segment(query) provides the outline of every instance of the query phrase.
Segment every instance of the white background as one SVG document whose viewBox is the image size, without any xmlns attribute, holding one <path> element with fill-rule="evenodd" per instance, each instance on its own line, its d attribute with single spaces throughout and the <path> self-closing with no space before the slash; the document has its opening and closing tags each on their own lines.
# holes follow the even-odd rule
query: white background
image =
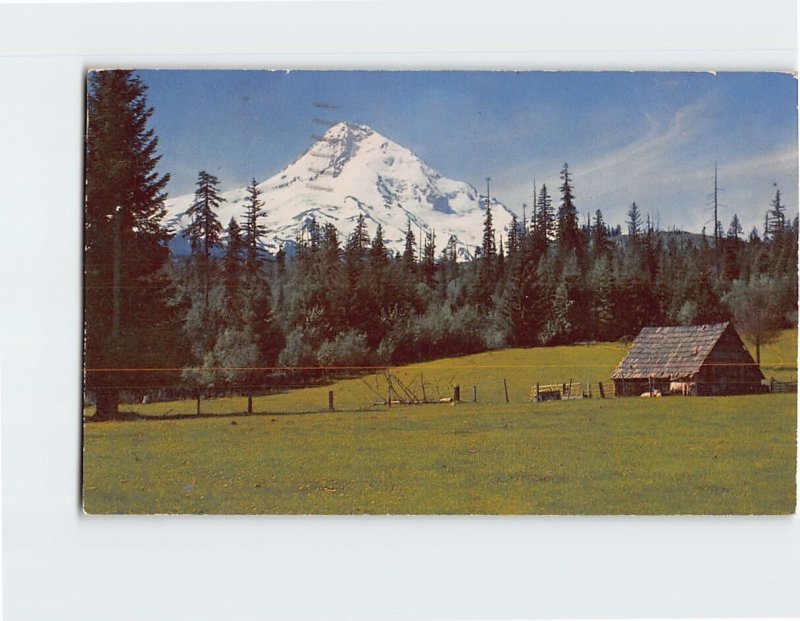
<svg viewBox="0 0 800 621">
<path fill-rule="evenodd" d="M 84 73 L 90 67 L 402 68 L 796 70 L 797 13 L 795 3 L 787 0 L 731 1 L 566 0 L 561 3 L 393 3 L 187 4 L 0 6 L 0 185 L 2 285 L 1 356 L 4 610 L 6 619 L 396 619 L 624 617 L 800 616 L 800 524 L 796 517 L 510 518 L 458 517 L 423 518 L 405 517 L 335 518 L 309 517 L 86 517 L 79 506 L 80 419 L 82 139 Z"/>
</svg>

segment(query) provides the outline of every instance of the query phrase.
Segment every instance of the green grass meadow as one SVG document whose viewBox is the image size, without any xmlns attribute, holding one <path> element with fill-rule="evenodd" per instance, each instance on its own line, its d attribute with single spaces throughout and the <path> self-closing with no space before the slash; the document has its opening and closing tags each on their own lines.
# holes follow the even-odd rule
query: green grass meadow
<svg viewBox="0 0 800 621">
<path fill-rule="evenodd" d="M 461 385 L 463 403 L 388 407 L 373 403 L 388 387 L 380 374 L 254 398 L 254 415 L 239 414 L 247 409 L 244 397 L 202 401 L 202 413 L 222 415 L 175 419 L 160 416 L 194 413 L 194 401 L 133 405 L 122 408 L 152 419 L 84 424 L 84 510 L 91 513 L 466 514 L 786 514 L 796 510 L 796 395 L 788 394 L 727 397 L 640 399 L 590 399 L 534 404 L 528 401 L 534 383 L 602 381 L 610 385 L 609 376 L 627 349 L 622 343 L 583 346 L 506 350 L 401 367 L 392 372 L 420 395 L 423 381 L 427 397 L 450 396 L 454 384 Z M 763 374 L 779 380 L 796 379 L 796 331 L 787 331 L 777 343 L 761 349 Z M 334 390 L 337 412 L 327 413 L 327 390 Z M 478 403 L 472 403 L 472 385 L 478 386 Z M 505 403 L 504 378 L 508 387 L 509 403 Z"/>
</svg>

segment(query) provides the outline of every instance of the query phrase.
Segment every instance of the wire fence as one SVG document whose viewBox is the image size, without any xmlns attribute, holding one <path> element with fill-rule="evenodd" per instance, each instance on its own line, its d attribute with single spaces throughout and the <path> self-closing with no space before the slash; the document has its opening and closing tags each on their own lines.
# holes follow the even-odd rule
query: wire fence
<svg viewBox="0 0 800 621">
<path fill-rule="evenodd" d="M 445 372 L 443 368 L 391 369 L 384 367 L 323 367 L 283 370 L 265 376 L 234 382 L 218 382 L 204 385 L 192 384 L 175 374 L 173 382 L 159 385 L 127 382 L 120 372 L 118 382 L 85 384 L 83 413 L 87 420 L 93 420 L 98 399 L 106 390 L 115 392 L 122 418 L 173 418 L 254 414 L 293 414 L 323 412 L 377 410 L 431 404 L 477 404 L 489 406 L 530 405 L 553 400 L 604 399 L 626 396 L 659 396 L 761 393 L 791 393 L 797 391 L 797 381 L 766 380 L 760 384 L 738 388 L 730 383 L 690 382 L 642 383 L 623 387 L 618 396 L 614 381 L 604 380 L 564 381 L 520 379 L 519 369 L 505 377 L 503 371 L 514 367 L 487 366 L 455 366 Z"/>
</svg>

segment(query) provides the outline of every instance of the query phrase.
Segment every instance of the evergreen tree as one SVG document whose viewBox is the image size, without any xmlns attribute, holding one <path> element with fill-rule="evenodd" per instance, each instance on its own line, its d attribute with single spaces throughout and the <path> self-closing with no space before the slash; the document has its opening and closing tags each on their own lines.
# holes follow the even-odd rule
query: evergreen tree
<svg viewBox="0 0 800 621">
<path fill-rule="evenodd" d="M 229 315 L 234 316 L 239 310 L 238 298 L 240 294 L 240 286 L 242 254 L 244 247 L 238 222 L 232 217 L 227 228 L 227 240 L 223 262 L 224 279 L 225 307 Z"/>
<path fill-rule="evenodd" d="M 338 328 L 343 328 L 346 324 L 345 318 L 350 306 L 348 280 L 342 277 L 341 251 L 336 226 L 329 222 L 323 226 L 321 241 L 320 263 L 321 267 L 318 274 L 319 286 L 325 293 L 325 300 L 324 305 L 330 321 Z"/>
<path fill-rule="evenodd" d="M 472 303 L 485 310 L 489 309 L 492 304 L 492 295 L 497 284 L 496 280 L 497 272 L 495 239 L 491 208 L 487 201 L 484 219 L 482 242 L 480 257 L 476 259 L 476 277 L 473 283 L 471 294 Z"/>
<path fill-rule="evenodd" d="M 388 252 L 383 237 L 383 229 L 381 224 L 379 223 L 376 229 L 376 232 L 371 244 L 370 251 L 371 263 L 373 267 L 383 267 L 388 264 Z"/>
<path fill-rule="evenodd" d="M 543 343 L 548 344 L 555 344 L 566 343 L 570 341 L 571 335 L 575 327 L 570 320 L 570 318 L 574 301 L 570 299 L 567 283 L 562 280 L 556 287 L 551 301 L 550 308 L 547 319 L 544 326 L 541 338 Z"/>
<path fill-rule="evenodd" d="M 267 213 L 263 210 L 264 202 L 260 198 L 262 192 L 253 177 L 250 185 L 247 188 L 247 195 L 245 199 L 245 210 L 243 227 L 244 231 L 243 240 L 247 255 L 247 265 L 250 270 L 254 269 L 259 258 L 259 253 L 262 242 L 262 239 L 266 232 L 266 227 L 260 222 L 261 218 L 265 217 Z"/>
<path fill-rule="evenodd" d="M 457 283 L 459 279 L 460 273 L 457 250 L 457 238 L 452 234 L 448 239 L 447 245 L 442 252 L 441 261 L 439 272 L 439 286 L 438 291 L 440 300 L 445 303 L 450 295 L 450 286 Z"/>
<path fill-rule="evenodd" d="M 164 225 L 165 188 L 170 176 L 158 173 L 157 137 L 148 125 L 153 112 L 146 99 L 146 86 L 134 72 L 125 70 L 91 72 L 88 79 L 85 173 L 85 344 L 86 388 L 96 390 L 98 418 L 112 418 L 118 411 L 119 387 L 128 384 L 141 386 L 164 380 L 155 374 L 97 371 L 101 369 L 172 366 L 163 356 L 178 349 L 171 343 L 164 350 L 165 335 L 169 335 L 172 318 L 166 304 L 166 282 L 162 276 L 169 254 L 167 245 L 170 235 Z"/>
<path fill-rule="evenodd" d="M 345 255 L 349 265 L 356 266 L 363 262 L 367 255 L 370 241 L 366 225 L 366 221 L 363 214 L 359 214 L 353 231 L 348 238 L 345 247 Z"/>
<path fill-rule="evenodd" d="M 318 222 L 313 215 L 306 223 L 306 231 L 308 235 L 308 247 L 311 255 L 315 255 L 320 248 L 322 236 L 322 230 Z"/>
<path fill-rule="evenodd" d="M 367 257 L 364 263 L 364 269 L 359 270 L 352 285 L 347 320 L 339 328 L 339 336 L 348 330 L 353 332 L 350 340 L 355 339 L 357 335 L 362 335 L 371 347 L 377 347 L 383 335 L 381 328 L 381 312 L 384 305 L 391 302 L 394 297 L 394 279 L 390 272 L 390 264 L 388 252 L 383 236 L 383 226 L 379 223 L 369 247 Z M 334 353 L 341 359 L 344 342 L 341 337 L 337 343 L 337 335 L 331 334 L 332 339 L 326 349 L 325 357 L 332 358 Z"/>
<path fill-rule="evenodd" d="M 581 247 L 579 227 L 577 211 L 574 201 L 574 196 L 568 164 L 564 163 L 561 173 L 562 185 L 560 186 L 561 196 L 561 204 L 558 211 L 557 224 L 557 238 L 561 252 L 579 251 Z"/>
<path fill-rule="evenodd" d="M 521 254 L 509 258 L 508 280 L 500 302 L 500 311 L 508 329 L 508 343 L 513 346 L 530 347 L 538 344 L 546 314 L 546 301 L 536 271 L 536 267 L 532 262 L 524 260 Z"/>
<path fill-rule="evenodd" d="M 609 231 L 603 219 L 602 212 L 598 209 L 595 214 L 595 221 L 591 231 L 591 243 L 592 251 L 595 257 L 604 256 L 610 252 L 609 239 Z"/>
<path fill-rule="evenodd" d="M 601 252 L 588 273 L 587 282 L 591 297 L 590 316 L 590 339 L 595 340 L 609 340 L 615 337 L 613 309 L 613 278 L 609 258 Z"/>
<path fill-rule="evenodd" d="M 635 201 L 629 206 L 627 225 L 629 235 L 633 240 L 637 239 L 641 232 L 641 213 Z"/>
<path fill-rule="evenodd" d="M 219 182 L 218 178 L 204 171 L 199 171 L 196 185 L 197 187 L 192 204 L 186 212 L 191 220 L 184 233 L 192 242 L 198 253 L 204 256 L 207 261 L 216 247 L 220 246 L 221 233 L 223 229 L 216 212 L 225 199 L 220 196 L 218 186 Z"/>
<path fill-rule="evenodd" d="M 370 240 L 367 229 L 364 215 L 359 213 L 353 230 L 346 240 L 344 251 L 344 285 L 346 289 L 346 305 L 343 310 L 348 327 L 352 327 L 362 331 L 365 323 L 370 322 L 374 319 L 371 315 L 376 311 L 368 303 L 375 293 L 369 289 L 369 284 L 366 280 L 365 269 L 370 250 Z M 374 274 L 369 275 L 374 278 Z"/>
<path fill-rule="evenodd" d="M 416 241 L 414 233 L 412 231 L 410 218 L 408 220 L 404 243 L 404 251 L 402 257 L 403 265 L 407 274 L 413 274 L 416 269 L 416 257 L 415 253 Z"/>
<path fill-rule="evenodd" d="M 733 240 L 739 240 L 743 232 L 743 229 L 741 225 L 737 215 L 735 213 L 733 216 L 727 232 L 727 238 Z"/>
<path fill-rule="evenodd" d="M 423 281 L 426 285 L 432 288 L 435 286 L 436 278 L 435 245 L 435 231 L 426 231 L 425 242 L 423 248 L 421 260 L 421 269 Z"/>
<path fill-rule="evenodd" d="M 643 247 L 643 269 L 650 285 L 654 283 L 658 274 L 658 267 L 659 243 L 652 228 L 648 227 L 647 231 L 642 241 Z"/>
<path fill-rule="evenodd" d="M 276 261 L 276 266 L 279 277 L 280 276 L 284 275 L 285 271 L 286 263 L 286 252 L 283 247 L 280 247 L 276 253 L 275 259 Z"/>
<path fill-rule="evenodd" d="M 543 184 L 538 194 L 532 233 L 534 258 L 538 261 L 538 257 L 546 251 L 548 245 L 555 235 L 555 219 L 552 204 L 552 200 L 548 192 L 546 184 Z"/>
<path fill-rule="evenodd" d="M 495 269 L 498 285 L 502 285 L 505 277 L 505 254 L 504 252 L 502 235 L 501 234 L 499 247 L 496 260 L 496 269 Z"/>
<path fill-rule="evenodd" d="M 771 209 L 766 213 L 765 235 L 765 239 L 774 239 L 780 237 L 786 228 L 785 207 L 781 201 L 781 194 L 780 190 L 776 190 L 775 198 L 770 202 Z"/>
<path fill-rule="evenodd" d="M 338 232 L 335 226 L 331 223 L 326 223 L 323 228 L 322 237 L 322 247 L 326 265 L 330 269 L 338 265 L 341 251 L 339 245 Z"/>
<path fill-rule="evenodd" d="M 484 218 L 481 254 L 481 263 L 484 269 L 491 272 L 496 254 L 495 237 L 491 207 L 487 199 L 486 209 Z"/>
<path fill-rule="evenodd" d="M 720 240 L 724 262 L 724 268 L 723 273 L 726 280 L 731 281 L 740 277 L 740 269 L 738 260 L 742 242 L 740 238 L 743 232 L 738 216 L 734 213 L 725 238 Z"/>
<path fill-rule="evenodd" d="M 521 228 L 519 223 L 515 214 L 512 214 L 512 220 L 510 226 L 509 225 L 507 250 L 509 260 L 519 252 L 521 243 Z"/>
<path fill-rule="evenodd" d="M 450 235 L 447 246 L 445 250 L 446 255 L 446 259 L 448 262 L 455 263 L 457 262 L 457 239 L 454 235 Z"/>
<path fill-rule="evenodd" d="M 197 188 L 193 202 L 186 213 L 190 218 L 190 222 L 184 233 L 190 240 L 194 255 L 200 259 L 205 303 L 208 304 L 210 271 L 211 267 L 210 261 L 213 251 L 220 246 L 222 227 L 216 212 L 224 199 L 219 194 L 217 177 L 200 170 L 196 184 Z"/>
</svg>

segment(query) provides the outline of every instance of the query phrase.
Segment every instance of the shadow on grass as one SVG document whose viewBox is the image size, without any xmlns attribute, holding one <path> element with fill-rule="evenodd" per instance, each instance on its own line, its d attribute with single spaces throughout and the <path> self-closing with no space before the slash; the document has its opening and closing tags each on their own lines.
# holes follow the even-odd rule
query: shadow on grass
<svg viewBox="0 0 800 621">
<path fill-rule="evenodd" d="M 177 413 L 170 413 L 159 415 L 147 415 L 134 412 L 118 412 L 115 416 L 98 418 L 96 415 L 82 417 L 84 423 L 102 423 L 126 421 L 153 421 L 176 420 L 184 420 L 188 419 L 195 420 L 203 419 L 243 417 L 275 417 L 298 416 L 327 413 L 337 413 L 335 412 L 330 412 L 326 409 L 315 410 L 302 412 L 257 412 L 203 413 L 199 414 Z"/>
</svg>

